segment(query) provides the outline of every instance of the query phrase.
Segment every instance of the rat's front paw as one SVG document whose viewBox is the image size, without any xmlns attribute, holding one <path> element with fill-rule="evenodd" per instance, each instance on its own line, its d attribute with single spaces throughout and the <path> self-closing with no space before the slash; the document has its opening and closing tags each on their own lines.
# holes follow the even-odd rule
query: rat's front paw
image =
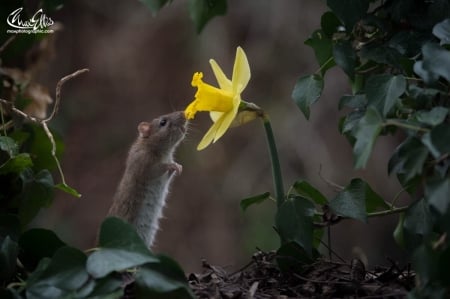
<svg viewBox="0 0 450 299">
<path fill-rule="evenodd" d="M 180 175 L 182 172 L 182 165 L 179 164 L 175 162 L 174 162 L 167 165 L 167 169 L 169 172 L 169 174 L 175 173 L 175 175 Z"/>
</svg>

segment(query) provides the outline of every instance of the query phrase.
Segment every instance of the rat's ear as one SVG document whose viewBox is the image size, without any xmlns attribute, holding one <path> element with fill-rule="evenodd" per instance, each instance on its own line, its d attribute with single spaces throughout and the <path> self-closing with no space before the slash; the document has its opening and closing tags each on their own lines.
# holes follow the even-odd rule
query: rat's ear
<svg viewBox="0 0 450 299">
<path fill-rule="evenodd" d="M 151 132 L 151 127 L 150 123 L 146 122 L 142 122 L 138 125 L 138 129 L 139 135 L 141 138 L 148 138 L 150 136 Z"/>
</svg>

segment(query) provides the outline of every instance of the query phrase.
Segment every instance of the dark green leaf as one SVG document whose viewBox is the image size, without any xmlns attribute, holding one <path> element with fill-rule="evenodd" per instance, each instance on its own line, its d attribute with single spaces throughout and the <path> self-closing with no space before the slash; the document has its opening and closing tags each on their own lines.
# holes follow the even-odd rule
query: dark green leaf
<svg viewBox="0 0 450 299">
<path fill-rule="evenodd" d="M 116 299 L 123 298 L 124 293 L 122 287 L 123 281 L 118 277 L 112 276 L 108 276 L 103 278 L 95 280 L 95 285 L 93 289 L 89 294 L 89 299 Z"/>
<path fill-rule="evenodd" d="M 424 199 L 420 199 L 409 206 L 405 213 L 405 217 L 403 226 L 404 230 L 404 239 L 406 248 L 409 249 L 415 248 L 422 243 L 423 239 L 431 233 L 433 224 L 431 215 L 427 204 Z"/>
<path fill-rule="evenodd" d="M 340 31 L 340 26 L 341 28 L 342 24 L 336 16 L 336 15 L 331 12 L 332 11 L 327 11 L 322 15 L 321 20 L 321 27 L 323 32 L 327 37 L 332 38 L 334 33 Z"/>
<path fill-rule="evenodd" d="M 355 73 L 355 69 L 357 62 L 357 57 L 355 52 L 350 41 L 344 40 L 339 40 L 334 44 L 333 49 L 333 55 L 335 63 L 347 74 L 349 78 L 353 80 Z"/>
<path fill-rule="evenodd" d="M 42 127 L 35 125 L 28 124 L 23 127 L 23 131 L 28 135 L 28 139 L 24 141 L 23 146 L 23 151 L 28 152 L 33 160 L 33 169 L 37 171 L 43 169 L 47 169 L 51 170 L 56 169 L 56 162 L 51 154 L 52 146 L 44 130 Z M 64 149 L 64 145 L 59 135 L 55 131 L 51 130 L 55 140 L 56 146 L 56 153 L 57 157 L 61 157 Z"/>
<path fill-rule="evenodd" d="M 422 174 L 423 167 L 428 156 L 428 150 L 417 137 L 411 136 L 405 140 L 402 144 L 400 144 L 391 158 L 388 165 L 388 170 L 389 174 L 393 173 L 405 175 L 404 176 L 402 181 L 407 182 L 416 176 Z"/>
<path fill-rule="evenodd" d="M 365 94 L 357 94 L 355 95 L 346 95 L 342 96 L 339 102 L 338 108 L 341 109 L 345 106 L 354 109 L 360 109 L 364 108 L 367 104 L 367 99 Z"/>
<path fill-rule="evenodd" d="M 433 250 L 430 245 L 425 243 L 420 246 L 415 250 L 412 258 L 414 267 L 419 274 L 420 278 L 421 284 L 426 285 L 433 281 L 438 282 L 439 264 L 439 256 L 436 251 Z M 433 298 L 437 298 L 434 295 Z"/>
<path fill-rule="evenodd" d="M 423 61 L 417 61 L 414 65 L 414 71 L 428 84 L 434 83 L 436 81 L 441 77 L 445 78 L 448 81 L 450 81 L 450 51 L 446 50 L 435 43 L 427 43 L 422 47 Z"/>
<path fill-rule="evenodd" d="M 7 237 L 0 241 L 0 281 L 4 281 L 10 279 L 15 273 L 17 256 L 19 250 L 17 242 L 13 241 L 9 236 L 5 236 Z"/>
<path fill-rule="evenodd" d="M 89 256 L 87 263 L 87 270 L 94 278 L 100 278 L 105 276 L 114 271 L 122 271 L 129 268 L 134 267 L 153 262 L 158 262 L 158 260 L 148 249 L 131 225 L 118 218 L 110 217 L 105 220 L 102 224 L 99 237 L 99 244 L 101 248 Z"/>
<path fill-rule="evenodd" d="M 350 133 L 354 131 L 354 129 L 356 129 L 359 122 L 361 118 L 365 115 L 365 111 L 363 110 L 358 110 L 360 109 L 353 111 L 347 115 L 343 121 L 341 126 L 340 128 L 340 132 L 347 135 L 347 137 L 354 137 L 349 135 L 348 134 L 349 132 Z M 350 143 L 354 144 L 354 141 Z"/>
<path fill-rule="evenodd" d="M 52 257 L 56 251 L 65 245 L 65 243 L 59 239 L 57 235 L 53 231 L 45 229 L 35 228 L 27 231 L 22 234 L 20 238 L 19 243 L 21 250 L 19 257 L 22 263 L 29 271 L 33 271 L 37 266 L 40 260 L 45 257 Z"/>
<path fill-rule="evenodd" d="M 320 193 L 317 189 L 307 182 L 303 180 L 299 180 L 293 184 L 293 187 L 299 196 L 306 198 L 317 204 L 322 205 L 326 204 L 327 200 L 324 195 Z"/>
<path fill-rule="evenodd" d="M 310 257 L 312 253 L 313 222 L 314 210 L 314 206 L 308 199 L 297 196 L 292 196 L 283 202 L 283 204 L 278 209 L 276 215 L 275 222 L 277 230 L 283 242 L 293 241 L 299 244 Z"/>
<path fill-rule="evenodd" d="M 153 263 L 142 266 L 136 274 L 136 291 L 139 298 L 185 298 L 195 298 L 187 283 L 184 272 L 175 261 L 165 256 L 158 256 L 160 263 Z"/>
<path fill-rule="evenodd" d="M 345 25 L 347 32 L 351 32 L 355 24 L 365 16 L 367 11 L 369 7 L 370 1 L 368 0 L 327 0 L 327 5 L 334 13 Z"/>
<path fill-rule="evenodd" d="M 422 142 L 426 145 L 433 156 L 437 159 L 446 154 L 450 152 L 450 125 L 442 124 L 435 127 L 429 132 L 423 135 Z"/>
<path fill-rule="evenodd" d="M 241 200 L 240 205 L 241 209 L 244 211 L 250 206 L 254 204 L 258 204 L 261 203 L 270 198 L 270 192 L 267 192 L 265 193 L 251 197 Z"/>
<path fill-rule="evenodd" d="M 54 187 L 71 195 L 80 199 L 81 195 L 78 191 L 71 187 L 66 184 L 61 183 L 54 186 Z"/>
<path fill-rule="evenodd" d="M 156 13 L 167 3 L 171 1 L 172 0 L 139 0 L 142 2 L 154 13 Z"/>
<path fill-rule="evenodd" d="M 448 213 L 450 209 L 450 177 L 445 177 L 447 178 L 442 178 L 429 180 L 426 184 L 425 189 L 425 196 L 427 201 L 430 206 L 441 215 L 444 215 Z"/>
<path fill-rule="evenodd" d="M 276 261 L 281 271 L 286 272 L 301 272 L 305 265 L 311 264 L 314 260 L 298 243 L 294 242 L 289 242 L 282 245 L 277 251 Z"/>
<path fill-rule="evenodd" d="M 355 160 L 355 168 L 364 168 L 369 158 L 374 144 L 382 128 L 383 121 L 377 110 L 373 107 L 369 107 L 363 117 L 359 121 L 354 129 L 354 137 L 357 138 L 353 148 L 353 152 Z"/>
<path fill-rule="evenodd" d="M 326 71 L 335 65 L 333 58 L 332 49 L 332 40 L 326 36 L 326 34 L 322 30 L 318 30 L 313 33 L 311 37 L 307 39 L 304 43 L 312 48 L 313 48 L 316 58 L 320 66 L 320 70 L 322 77 L 326 72 Z"/>
<path fill-rule="evenodd" d="M 450 44 L 450 19 L 445 19 L 445 20 L 437 24 L 433 27 L 433 34 L 441 40 L 441 45 L 446 44 Z"/>
<path fill-rule="evenodd" d="M 1 150 L 5 152 L 11 157 L 13 157 L 18 154 L 18 147 L 16 143 L 12 138 L 5 136 L 0 136 L 0 150 Z"/>
<path fill-rule="evenodd" d="M 374 62 L 378 64 L 384 64 L 400 69 L 403 67 L 400 63 L 402 57 L 397 49 L 390 47 L 386 45 L 374 45 L 370 44 L 365 46 L 361 49 L 359 53 L 361 60 L 369 60 Z"/>
<path fill-rule="evenodd" d="M 442 123 L 445 119 L 448 113 L 448 108 L 446 108 L 439 106 L 435 106 L 437 107 L 433 107 L 430 111 L 422 111 L 424 110 L 418 111 L 415 115 L 415 119 L 420 122 L 428 125 L 435 126 L 436 126 Z"/>
<path fill-rule="evenodd" d="M 191 19 L 194 21 L 196 28 L 197 32 L 200 33 L 204 27 L 213 17 L 221 15 L 225 15 L 227 10 L 227 0 L 189 0 L 189 10 Z"/>
<path fill-rule="evenodd" d="M 7 162 L 0 166 L 0 174 L 13 173 L 20 173 L 27 168 L 32 167 L 33 163 L 29 154 L 27 153 L 21 153 L 17 155 L 16 155 L 8 160 Z"/>
<path fill-rule="evenodd" d="M 45 270 L 41 271 L 39 276 L 34 278 L 31 284 L 28 285 L 27 290 L 27 298 L 61 298 L 73 292 L 84 285 L 88 281 L 89 276 L 85 269 L 86 259 L 86 255 L 80 250 L 70 247 L 61 247 L 55 254 L 48 265 Z"/>
<path fill-rule="evenodd" d="M 335 198 L 329 202 L 329 207 L 338 215 L 355 219 L 365 222 L 367 222 L 367 213 L 373 212 L 379 208 L 388 208 L 387 204 L 383 200 L 379 195 L 374 192 L 366 182 L 360 179 L 353 179 L 348 186 L 335 197 Z"/>
<path fill-rule="evenodd" d="M 1 243 L 5 237 L 9 236 L 12 240 L 16 241 L 19 239 L 20 229 L 20 222 L 17 216 L 18 215 L 0 213 L 0 241 Z"/>
<path fill-rule="evenodd" d="M 317 101 L 321 94 L 324 86 L 323 77 L 316 75 L 309 75 L 300 78 L 297 82 L 292 93 L 292 97 L 297 105 L 303 113 L 307 119 L 309 119 L 310 111 L 310 106 Z"/>
<path fill-rule="evenodd" d="M 397 102 L 400 96 L 405 92 L 406 88 L 406 82 L 405 78 L 401 75 L 394 76 L 389 74 L 384 74 L 380 75 L 377 75 L 370 77 L 366 84 L 365 90 L 368 100 L 369 105 L 377 108 L 380 113 L 384 116 L 388 114 Z"/>
<path fill-rule="evenodd" d="M 31 171 L 24 172 L 20 175 L 24 183 L 22 194 L 20 196 L 20 200 L 19 215 L 22 225 L 26 225 L 34 218 L 41 208 L 50 206 L 53 200 L 54 195 L 53 188 L 53 178 L 48 170 L 45 169 L 34 175 Z"/>
</svg>

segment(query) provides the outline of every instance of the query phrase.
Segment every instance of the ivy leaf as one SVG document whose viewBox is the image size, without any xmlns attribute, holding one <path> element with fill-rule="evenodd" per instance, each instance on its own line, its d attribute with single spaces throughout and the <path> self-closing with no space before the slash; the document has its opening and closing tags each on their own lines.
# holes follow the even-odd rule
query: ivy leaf
<svg viewBox="0 0 450 299">
<path fill-rule="evenodd" d="M 397 102 L 400 96 L 405 92 L 406 88 L 406 82 L 405 78 L 401 75 L 394 76 L 389 74 L 383 74 L 381 75 L 376 75 L 369 78 L 367 82 L 365 87 L 365 91 L 367 96 L 369 105 L 377 108 L 380 113 L 384 116 L 388 114 Z"/>
<path fill-rule="evenodd" d="M 32 281 L 27 284 L 26 294 L 27 298 L 63 298 L 84 285 L 88 281 L 89 276 L 85 269 L 86 259 L 86 255 L 81 251 L 75 248 L 69 247 L 61 247 L 55 254 L 44 270 L 38 268 L 37 271 L 39 270 L 39 275 L 34 277 Z"/>
<path fill-rule="evenodd" d="M 207 22 L 209 22 L 213 17 L 221 15 L 225 15 L 227 10 L 227 0 L 189 0 L 189 10 L 191 19 L 195 22 L 196 29 L 199 34 L 203 29 Z"/>
<path fill-rule="evenodd" d="M 310 106 L 318 100 L 322 92 L 324 85 L 323 79 L 321 76 L 313 74 L 302 77 L 298 80 L 293 90 L 292 97 L 297 105 L 303 113 L 307 120 L 309 119 L 310 113 Z"/>
<path fill-rule="evenodd" d="M 66 184 L 61 183 L 54 186 L 54 187 L 62 191 L 75 197 L 80 198 L 81 196 L 81 194 L 75 189 Z"/>
<path fill-rule="evenodd" d="M 353 95 L 346 95 L 342 96 L 337 107 L 341 110 L 344 106 L 353 109 L 360 109 L 364 108 L 367 104 L 367 98 L 365 94 L 357 94 Z"/>
<path fill-rule="evenodd" d="M 439 23 L 434 26 L 432 32 L 435 36 L 441 40 L 441 45 L 448 44 L 450 44 L 450 19 L 448 18 Z"/>
<path fill-rule="evenodd" d="M 450 152 L 450 143 L 447 141 L 450 140 L 450 125 L 442 124 L 435 127 L 429 132 L 423 135 L 422 142 L 427 146 L 433 157 L 437 159 L 446 154 Z"/>
<path fill-rule="evenodd" d="M 101 248 L 90 255 L 87 261 L 87 270 L 93 277 L 98 278 L 104 277 L 114 271 L 118 272 L 130 268 L 153 262 L 158 262 L 158 259 L 150 252 L 133 227 L 129 224 L 119 218 L 109 217 L 102 223 L 99 238 L 99 244 Z"/>
<path fill-rule="evenodd" d="M 335 65 L 333 58 L 332 49 L 332 40 L 321 30 L 316 30 L 311 37 L 307 39 L 304 43 L 309 46 L 314 50 L 315 55 L 320 67 L 320 71 L 322 76 L 326 73 L 326 71 Z"/>
<path fill-rule="evenodd" d="M 368 0 L 327 0 L 327 5 L 334 13 L 345 25 L 347 32 L 351 32 L 355 24 L 365 16 L 367 11 L 369 7 L 370 1 Z"/>
<path fill-rule="evenodd" d="M 195 298 L 187 283 L 184 272 L 177 263 L 168 257 L 160 255 L 159 257 L 159 263 L 153 263 L 142 266 L 136 274 L 136 295 L 140 298 L 175 298 L 173 299 Z"/>
<path fill-rule="evenodd" d="M 330 11 L 327 11 L 322 15 L 321 20 L 321 27 L 323 32 L 327 37 L 332 38 L 334 33 L 338 32 L 342 24 L 335 14 Z"/>
<path fill-rule="evenodd" d="M 423 167 L 425 163 L 428 156 L 429 151 L 417 137 L 410 136 L 403 142 L 398 146 L 393 155 L 389 161 L 388 166 L 388 174 L 395 173 L 399 175 L 404 175 L 403 179 L 404 183 L 409 181 L 417 175 L 422 174 Z"/>
<path fill-rule="evenodd" d="M 329 202 L 329 207 L 338 215 L 367 222 L 367 213 L 375 212 L 377 208 L 388 208 L 387 204 L 383 200 L 378 194 L 374 192 L 366 182 L 360 179 L 353 179 L 345 189 L 336 195 L 336 197 Z"/>
<path fill-rule="evenodd" d="M 299 196 L 306 198 L 317 204 L 322 205 L 326 204 L 327 200 L 324 195 L 310 184 L 307 182 L 303 180 L 299 180 L 293 184 L 293 187 Z"/>
<path fill-rule="evenodd" d="M 415 119 L 420 122 L 431 126 L 436 126 L 442 123 L 445 119 L 448 113 L 449 109 L 444 107 L 439 106 L 437 106 L 428 111 L 425 110 L 417 111 L 415 115 Z"/>
<path fill-rule="evenodd" d="M 427 182 L 425 188 L 425 195 L 429 205 L 436 211 L 441 215 L 445 215 L 449 212 L 450 204 L 450 196 L 449 198 L 450 190 L 450 176 L 445 178 L 434 179 Z"/>
<path fill-rule="evenodd" d="M 442 47 L 435 43 L 426 43 L 422 48 L 423 61 L 417 61 L 414 65 L 414 70 L 427 84 L 431 84 L 438 80 L 440 76 L 444 78 L 448 81 L 450 81 L 450 52 Z"/>
<path fill-rule="evenodd" d="M 5 281 L 10 279 L 15 273 L 17 257 L 19 250 L 18 244 L 7 235 L 2 241 L 1 239 L 0 248 L 0 280 Z"/>
<path fill-rule="evenodd" d="M 156 13 L 165 5 L 172 0 L 139 0 L 143 3 L 154 13 Z"/>
<path fill-rule="evenodd" d="M 335 44 L 333 46 L 333 55 L 335 63 L 347 74 L 349 78 L 353 80 L 355 75 L 355 69 L 357 61 L 356 62 L 357 57 L 355 52 L 350 41 L 344 40 L 340 40 Z"/>
<path fill-rule="evenodd" d="M 377 110 L 373 107 L 369 107 L 363 117 L 359 121 L 354 129 L 354 136 L 356 140 L 353 148 L 353 152 L 355 160 L 355 168 L 364 168 L 369 158 L 374 144 L 382 128 L 383 121 Z"/>
<path fill-rule="evenodd" d="M 18 154 L 18 146 L 15 141 L 11 138 L 7 136 L 0 136 L 0 150 L 5 152 L 7 153 L 9 157 L 13 157 Z"/>
<path fill-rule="evenodd" d="M 27 231 L 22 234 L 19 240 L 19 243 L 21 250 L 19 257 L 22 263 L 29 271 L 33 271 L 37 266 L 39 262 L 42 258 L 48 257 L 49 258 L 53 256 L 58 249 L 62 248 L 65 244 L 53 231 L 45 229 L 39 228 L 35 228 Z"/>
<path fill-rule="evenodd" d="M 283 242 L 294 241 L 302 247 L 310 257 L 312 253 L 313 231 L 314 206 L 308 199 L 298 196 L 291 196 L 283 202 L 283 203 L 278 209 L 276 215 L 275 222 L 277 230 Z"/>
<path fill-rule="evenodd" d="M 35 174 L 29 169 L 26 171 L 22 172 L 21 177 L 23 184 L 23 191 L 20 195 L 20 205 L 18 214 L 22 225 L 28 224 L 37 214 L 41 208 L 50 206 L 53 200 L 54 195 L 53 186 L 53 179 L 50 173 L 47 169 L 41 170 L 39 173 Z"/>
<path fill-rule="evenodd" d="M 431 233 L 433 224 L 432 218 L 426 201 L 423 198 L 410 205 L 406 211 L 403 225 L 404 233 L 404 239 L 406 248 L 409 249 L 416 248 L 420 243 L 421 245 L 423 239 Z"/>
<path fill-rule="evenodd" d="M 29 154 L 27 153 L 21 153 L 17 155 L 16 155 L 0 166 L 0 174 L 15 173 L 20 173 L 33 165 L 33 163 Z"/>
<path fill-rule="evenodd" d="M 265 193 L 247 198 L 241 200 L 240 205 L 241 209 L 244 211 L 250 206 L 252 205 L 261 203 L 270 198 L 270 192 L 265 192 Z"/>
</svg>

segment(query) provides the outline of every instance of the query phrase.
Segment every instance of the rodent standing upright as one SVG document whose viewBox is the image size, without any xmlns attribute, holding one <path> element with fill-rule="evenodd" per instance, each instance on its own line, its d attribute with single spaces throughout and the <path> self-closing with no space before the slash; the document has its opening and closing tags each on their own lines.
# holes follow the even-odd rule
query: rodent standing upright
<svg viewBox="0 0 450 299">
<path fill-rule="evenodd" d="M 158 117 L 150 122 L 141 122 L 138 126 L 139 135 L 129 150 L 124 173 L 115 195 L 108 215 L 121 218 L 133 225 L 140 236 L 148 247 L 152 247 L 156 232 L 159 228 L 159 220 L 162 215 L 162 210 L 165 204 L 169 186 L 174 176 L 181 174 L 182 166 L 174 161 L 173 156 L 177 147 L 184 138 L 187 127 L 187 122 L 184 112 L 180 111 Z"/>
</svg>

